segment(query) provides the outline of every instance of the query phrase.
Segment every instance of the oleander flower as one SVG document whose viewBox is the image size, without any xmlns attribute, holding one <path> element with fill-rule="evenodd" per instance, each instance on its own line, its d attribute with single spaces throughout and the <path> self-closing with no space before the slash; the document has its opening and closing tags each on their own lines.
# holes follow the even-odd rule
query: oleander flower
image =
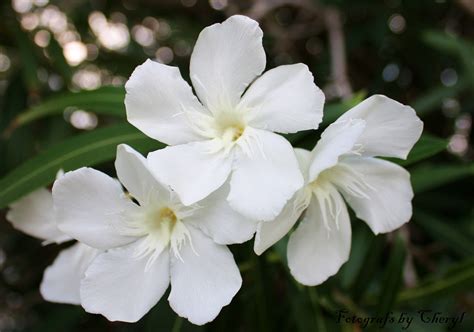
<svg viewBox="0 0 474 332">
<path fill-rule="evenodd" d="M 312 74 L 304 64 L 283 65 L 270 70 L 261 76 L 266 64 L 265 54 L 262 43 L 263 33 L 256 21 L 244 16 L 233 16 L 222 23 L 207 27 L 200 34 L 193 51 L 190 63 L 190 77 L 198 99 L 194 96 L 191 88 L 181 76 L 178 68 L 157 63 L 149 60 L 137 67 L 126 84 L 127 92 L 125 102 L 128 121 L 147 135 L 171 146 L 152 153 L 147 157 L 154 175 L 161 181 L 170 185 L 185 205 L 190 205 L 206 197 L 225 183 L 230 176 L 230 190 L 227 199 L 235 210 L 248 217 L 260 220 L 271 220 L 277 216 L 285 204 L 304 183 L 290 143 L 277 133 L 292 133 L 302 130 L 316 129 L 321 121 L 324 96 L 322 92 L 314 83 Z"/>
<path fill-rule="evenodd" d="M 40 292 L 44 299 L 52 302 L 74 304 L 80 304 L 80 298 L 79 293 L 80 281 L 86 269 L 90 263 L 97 255 L 99 251 L 86 245 L 79 243 L 75 244 L 61 251 L 53 263 L 45 270 L 40 287 Z M 72 238 L 64 234 L 57 228 L 53 208 L 53 201 L 51 192 L 45 188 L 40 188 L 25 196 L 11 205 L 6 217 L 11 223 L 15 229 L 42 240 L 44 244 L 54 243 L 58 244 L 73 240 Z M 61 170 L 56 178 L 63 176 Z"/>
<path fill-rule="evenodd" d="M 411 201 L 413 196 L 409 173 L 403 168 L 391 162 L 374 157 L 393 157 L 405 159 L 413 146 L 421 135 L 423 124 L 412 108 L 380 95 L 376 95 L 367 99 L 344 114 L 324 131 L 312 152 L 301 149 L 295 149 L 301 169 L 305 177 L 305 186 L 295 194 L 274 222 L 259 224 L 254 245 L 255 253 L 260 254 L 288 233 L 304 211 L 304 217 L 290 237 L 287 250 L 288 262 L 292 275 L 301 283 L 307 285 L 317 285 L 336 273 L 349 256 L 351 241 L 351 225 L 344 198 L 359 218 L 366 222 L 375 234 L 392 231 L 410 220 L 412 213 Z"/>
<path fill-rule="evenodd" d="M 173 311 L 196 324 L 203 324 L 214 319 L 223 307 L 228 304 L 239 289 L 242 281 L 238 268 L 229 249 L 220 243 L 233 243 L 248 240 L 255 231 L 256 223 L 243 218 L 230 208 L 224 198 L 228 188 L 223 187 L 198 204 L 184 206 L 172 190 L 156 181 L 149 171 L 144 157 L 127 145 L 119 145 L 115 164 L 118 178 L 129 193 L 124 193 L 118 181 L 99 171 L 89 168 L 83 168 L 67 173 L 53 185 L 53 197 L 59 230 L 92 247 L 103 251 L 93 261 L 87 269 L 80 288 L 81 304 L 89 313 L 99 313 L 112 321 L 136 322 L 160 300 L 171 282 L 171 290 L 168 299 Z"/>
</svg>

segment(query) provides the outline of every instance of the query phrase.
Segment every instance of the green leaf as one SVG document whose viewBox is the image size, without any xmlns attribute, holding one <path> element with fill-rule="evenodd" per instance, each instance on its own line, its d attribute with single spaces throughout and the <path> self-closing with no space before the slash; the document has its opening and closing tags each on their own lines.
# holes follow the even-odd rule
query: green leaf
<svg viewBox="0 0 474 332">
<path fill-rule="evenodd" d="M 448 87 L 444 86 L 440 86 L 433 89 L 422 95 L 411 104 L 411 105 L 419 116 L 425 116 L 431 112 L 441 108 L 443 101 L 449 98 L 454 98 L 465 90 L 470 86 L 470 81 L 464 77 L 460 77 L 456 84 Z"/>
<path fill-rule="evenodd" d="M 460 231 L 450 223 L 444 222 L 435 216 L 422 211 L 416 210 L 413 218 L 415 223 L 428 233 L 435 239 L 446 245 L 461 256 L 474 256 L 474 248 L 473 244 L 474 240 L 470 238 L 461 231 Z"/>
<path fill-rule="evenodd" d="M 125 91 L 123 87 L 117 87 L 108 86 L 90 91 L 70 92 L 52 97 L 40 104 L 35 106 L 20 114 L 13 120 L 5 132 L 7 136 L 15 129 L 38 119 L 48 116 L 62 114 L 66 107 L 74 107 L 102 114 L 125 117 L 124 99 L 125 95 Z"/>
<path fill-rule="evenodd" d="M 307 287 L 308 293 L 316 321 L 317 331 L 322 332 L 326 332 L 329 330 L 326 326 L 324 317 L 322 313 L 321 307 L 318 300 L 318 295 L 315 287 Z"/>
<path fill-rule="evenodd" d="M 470 43 L 458 37 L 448 33 L 441 31 L 429 30 L 424 32 L 422 36 L 422 40 L 427 44 L 441 51 L 454 55 L 458 55 L 464 49 L 469 52 L 474 52 L 474 46 Z"/>
<path fill-rule="evenodd" d="M 371 230 L 363 223 L 353 223 L 352 241 L 349 259 L 341 268 L 337 275 L 341 280 L 342 287 L 347 290 L 355 280 L 353 279 L 366 268 L 364 258 L 370 253 L 373 248 L 371 247 L 372 241 L 375 237 Z"/>
<path fill-rule="evenodd" d="M 324 106 L 324 116 L 322 122 L 319 127 L 320 129 L 327 126 L 338 119 L 344 113 L 362 101 L 366 96 L 365 90 L 357 93 L 349 100 L 345 100 L 341 102 L 335 102 L 328 104 Z M 292 145 L 308 149 L 312 149 L 317 140 L 317 138 L 320 136 L 315 134 L 315 130 L 307 130 L 303 131 L 299 131 L 297 133 L 282 135 L 289 140 Z"/>
<path fill-rule="evenodd" d="M 73 71 L 65 59 L 62 47 L 59 43 L 55 38 L 51 38 L 47 47 L 49 56 L 49 59 L 51 64 L 57 72 L 59 72 L 66 82 L 69 83 L 72 77 Z"/>
<path fill-rule="evenodd" d="M 411 304 L 415 301 L 426 301 L 437 300 L 441 297 L 450 295 L 451 296 L 456 293 L 465 291 L 474 287 L 474 259 L 471 258 L 454 266 L 450 269 L 440 278 L 430 278 L 422 282 L 414 288 L 401 291 L 397 297 L 397 303 Z"/>
<path fill-rule="evenodd" d="M 362 297 L 370 285 L 370 283 L 377 269 L 378 264 L 383 250 L 384 242 L 384 238 L 382 235 L 374 236 L 373 235 L 366 241 L 370 241 L 369 247 L 370 249 L 366 251 L 363 261 L 362 268 L 358 272 L 351 287 L 353 296 L 352 299 L 356 302 Z"/>
<path fill-rule="evenodd" d="M 466 40 L 460 38 L 456 36 L 448 34 L 444 32 L 436 31 L 427 31 L 423 34 L 422 39 L 429 45 L 444 53 L 449 53 L 457 57 L 462 63 L 464 67 L 465 71 L 468 75 L 468 77 L 472 84 L 474 81 L 474 64 L 472 60 L 474 56 L 474 45 Z"/>
<path fill-rule="evenodd" d="M 328 104 L 324 108 L 324 115 L 323 120 L 321 126 L 326 126 L 330 124 L 339 118 L 343 114 L 350 109 L 358 104 L 365 99 L 366 95 L 367 95 L 365 91 L 361 91 L 354 94 L 352 98 L 348 100 L 345 100 L 341 102 Z"/>
<path fill-rule="evenodd" d="M 27 161 L 0 180 L 0 208 L 5 207 L 17 199 L 40 187 L 46 186 L 53 181 L 58 170 L 62 168 L 65 172 L 71 170 L 85 166 L 91 166 L 96 164 L 114 159 L 117 145 L 121 143 L 125 143 L 130 145 L 141 152 L 145 152 L 163 147 L 162 144 L 147 137 L 131 126 L 127 124 L 119 124 L 79 135 L 53 146 Z"/>
<path fill-rule="evenodd" d="M 423 165 L 411 170 L 411 181 L 415 193 L 419 193 L 427 191 L 464 178 L 470 176 L 474 175 L 474 164 L 460 165 L 439 165 L 432 164 L 428 165 Z"/>
<path fill-rule="evenodd" d="M 40 84 L 37 73 L 38 71 L 38 63 L 37 58 L 35 54 L 35 47 L 32 41 L 29 37 L 27 32 L 26 32 L 19 26 L 19 22 L 15 19 L 14 21 L 9 22 L 16 42 L 19 50 L 19 59 L 22 66 L 22 69 L 21 69 L 24 80 L 30 91 L 36 91 L 40 88 Z"/>
<path fill-rule="evenodd" d="M 385 158 L 402 166 L 407 166 L 422 160 L 430 157 L 436 154 L 445 150 L 448 144 L 447 140 L 439 138 L 429 135 L 422 135 L 421 137 L 410 152 L 406 160 L 402 160 L 394 158 Z"/>
<path fill-rule="evenodd" d="M 396 298 L 402 282 L 403 269 L 406 255 L 406 249 L 405 244 L 400 235 L 396 235 L 394 243 L 388 263 L 384 273 L 384 276 L 381 289 L 379 295 L 377 310 L 378 316 L 383 316 L 385 313 L 390 311 Z"/>
</svg>

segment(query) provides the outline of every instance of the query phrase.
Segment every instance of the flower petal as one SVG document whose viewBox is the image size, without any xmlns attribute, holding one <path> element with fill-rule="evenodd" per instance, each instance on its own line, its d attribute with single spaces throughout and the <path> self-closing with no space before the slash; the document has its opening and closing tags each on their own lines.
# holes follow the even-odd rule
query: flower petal
<svg viewBox="0 0 474 332">
<path fill-rule="evenodd" d="M 180 253 L 182 260 L 172 255 L 170 272 L 171 278 L 171 291 L 168 299 L 171 307 L 179 315 L 186 318 L 194 324 L 201 325 L 211 321 L 218 315 L 224 305 L 228 305 L 241 286 L 242 282 L 239 270 L 229 249 L 225 246 L 214 243 L 211 238 L 204 235 L 201 231 L 191 226 L 187 229 L 191 232 L 192 246 L 188 243 L 181 248 Z"/>
<path fill-rule="evenodd" d="M 316 145 L 312 152 L 312 160 L 309 169 L 309 182 L 314 181 L 322 171 L 334 166 L 338 163 L 339 157 L 352 151 L 358 138 L 364 130 L 365 124 L 364 120 L 356 119 L 354 120 L 338 121 L 328 126 L 322 134 L 320 139 Z"/>
<path fill-rule="evenodd" d="M 230 184 L 231 188 L 228 198 L 230 205 L 238 212 L 252 219 L 264 221 L 272 220 L 279 215 L 286 203 L 303 184 L 303 177 L 299 169 L 297 160 L 291 144 L 281 136 L 267 131 L 247 127 L 242 138 L 240 139 L 242 146 L 246 146 L 236 159 Z"/>
<path fill-rule="evenodd" d="M 128 121 L 148 136 L 167 144 L 181 144 L 202 139 L 202 137 L 193 130 L 190 124 L 189 117 L 195 112 L 204 112 L 203 108 L 192 92 L 191 88 L 186 81 L 182 78 L 178 68 L 148 60 L 136 68 L 125 85 L 126 91 L 125 103 Z"/>
<path fill-rule="evenodd" d="M 218 152 L 214 152 L 214 143 L 211 141 L 203 141 L 169 147 L 150 153 L 147 158 L 153 175 L 162 183 L 170 186 L 178 195 L 183 204 L 190 205 L 206 197 L 222 185 L 226 180 L 231 170 L 232 162 L 232 158 Z"/>
<path fill-rule="evenodd" d="M 89 168 L 82 168 L 67 173 L 55 182 L 53 188 L 53 198 L 58 228 L 70 236 L 88 245 L 98 249 L 107 249 L 129 243 L 135 239 L 120 235 L 117 229 L 127 212 L 135 208 L 134 204 L 126 198 L 118 181 L 99 171 Z"/>
<path fill-rule="evenodd" d="M 322 91 L 315 85 L 313 76 L 306 65 L 301 64 L 288 65 L 280 66 L 266 72 L 251 85 L 243 97 L 240 105 L 249 111 L 252 117 L 249 124 L 253 127 L 281 133 L 292 133 L 303 130 L 317 129 L 323 117 L 323 109 L 325 97 Z"/>
<path fill-rule="evenodd" d="M 323 283 L 329 277 L 337 273 L 340 268 L 348 259 L 350 251 L 351 241 L 351 228 L 349 216 L 341 195 L 335 195 L 335 199 L 340 200 L 339 203 L 342 207 L 339 213 L 337 227 L 334 222 L 329 229 L 325 227 L 320 203 L 314 197 L 307 210 L 304 218 L 295 231 L 290 237 L 288 244 L 288 262 L 291 273 L 297 281 L 305 285 L 312 286 Z"/>
<path fill-rule="evenodd" d="M 375 158 L 347 157 L 341 161 L 340 166 L 336 167 L 337 174 L 332 181 L 339 189 L 348 203 L 356 213 L 357 217 L 365 221 L 375 234 L 390 232 L 409 221 L 412 215 L 412 206 L 411 201 L 413 197 L 413 191 L 410 182 L 410 174 L 403 168 L 393 163 Z M 362 193 L 355 192 L 346 186 L 348 183 L 361 182 L 362 179 L 362 184 L 361 188 L 365 188 Z"/>
<path fill-rule="evenodd" d="M 190 73 L 194 88 L 202 103 L 212 111 L 218 111 L 223 107 L 233 107 L 237 105 L 244 90 L 256 77 L 262 73 L 265 67 L 266 60 L 262 42 L 263 33 L 257 22 L 245 16 L 235 15 L 220 24 L 215 24 L 202 30 L 194 47 L 190 64 Z"/>
<path fill-rule="evenodd" d="M 119 180 L 130 193 L 133 197 L 137 199 L 140 205 L 146 205 L 150 197 L 151 193 L 153 193 L 154 197 L 161 194 L 168 198 L 169 196 L 169 192 L 168 188 L 164 188 L 154 177 L 149 170 L 147 160 L 142 155 L 126 144 L 120 144 L 117 148 L 117 155 L 115 163 L 115 166 Z"/>
<path fill-rule="evenodd" d="M 304 190 L 300 190 L 295 195 L 286 205 L 280 214 L 275 220 L 267 222 L 259 222 L 255 238 L 254 247 L 254 251 L 257 255 L 261 255 L 266 250 L 286 235 L 292 228 L 306 208 L 308 202 L 305 201 L 305 197 Z"/>
<path fill-rule="evenodd" d="M 95 259 L 86 271 L 80 287 L 81 303 L 87 312 L 101 314 L 111 321 L 136 322 L 146 314 L 162 297 L 169 285 L 169 250 L 165 250 L 147 267 L 149 256 L 137 257 L 137 250 L 142 239 L 129 245 L 102 253 Z"/>
<path fill-rule="evenodd" d="M 266 250 L 286 235 L 297 221 L 308 205 L 310 197 L 305 188 L 302 188 L 289 200 L 280 214 L 273 221 L 267 222 L 260 222 L 258 225 L 255 237 L 254 246 L 254 251 L 257 255 L 261 255 Z M 295 148 L 294 151 L 301 171 L 305 178 L 305 184 L 307 184 L 307 179 L 306 177 L 311 159 L 311 152 L 300 148 Z"/>
<path fill-rule="evenodd" d="M 337 121 L 344 121 L 350 119 L 362 119 L 366 121 L 366 127 L 356 143 L 362 144 L 363 147 L 362 156 L 372 156 L 395 157 L 405 159 L 409 152 L 420 137 L 423 129 L 423 123 L 417 116 L 414 110 L 410 106 L 404 105 L 383 95 L 375 95 L 368 98 L 341 116 Z"/>
<path fill-rule="evenodd" d="M 10 209 L 6 215 L 6 219 L 11 222 L 14 228 L 34 237 L 51 242 L 61 243 L 70 240 L 70 237 L 64 234 L 57 228 L 53 211 L 53 200 L 51 192 L 43 187 L 23 197 L 10 205 Z"/>
<path fill-rule="evenodd" d="M 74 304 L 80 304 L 80 296 L 79 292 L 80 286 L 80 282 L 84 275 L 85 271 L 93 260 L 101 251 L 80 243 L 77 243 L 72 246 L 61 251 L 53 263 L 45 271 L 40 287 L 41 294 L 45 300 L 52 302 Z"/>
<path fill-rule="evenodd" d="M 211 237 L 217 244 L 229 244 L 242 243 L 252 238 L 257 226 L 257 221 L 248 218 L 243 216 L 231 208 L 226 199 L 229 192 L 229 185 L 225 184 L 197 204 L 201 207 L 196 210 L 194 214 L 184 220 L 190 222 L 196 227 L 200 229 L 207 235 Z"/>
</svg>

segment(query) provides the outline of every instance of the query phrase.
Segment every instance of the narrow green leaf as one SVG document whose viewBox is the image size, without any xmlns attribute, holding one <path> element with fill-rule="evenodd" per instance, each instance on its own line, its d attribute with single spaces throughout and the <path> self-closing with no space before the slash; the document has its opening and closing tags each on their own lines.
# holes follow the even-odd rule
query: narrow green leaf
<svg viewBox="0 0 474 332">
<path fill-rule="evenodd" d="M 358 104 L 365 99 L 366 95 L 366 91 L 359 91 L 361 92 L 355 93 L 351 99 L 342 101 L 343 102 L 332 103 L 325 105 L 324 110 L 324 115 L 323 120 L 321 126 L 326 126 L 330 124 L 339 118 L 343 114 L 350 109 Z"/>
<path fill-rule="evenodd" d="M 348 289 L 355 280 L 353 279 L 366 268 L 364 265 L 364 259 L 372 249 L 370 246 L 374 237 L 374 235 L 369 228 L 361 223 L 354 223 L 351 248 L 349 259 L 341 268 L 337 275 L 340 278 L 343 289 Z"/>
<path fill-rule="evenodd" d="M 124 117 L 125 113 L 124 103 L 125 91 L 123 87 L 117 87 L 108 86 L 90 91 L 70 92 L 52 97 L 40 104 L 35 106 L 20 114 L 13 120 L 6 132 L 7 135 L 17 128 L 43 117 L 60 114 L 68 107 L 76 107 L 85 110 L 103 114 Z"/>
<path fill-rule="evenodd" d="M 286 296 L 290 305 L 290 311 L 289 313 L 294 323 L 296 331 L 300 332 L 313 331 L 317 331 L 317 324 L 316 317 L 312 308 L 308 294 L 305 293 L 305 288 L 292 279 L 292 277 L 288 274 L 286 279 L 287 285 L 288 290 Z"/>
<path fill-rule="evenodd" d="M 380 235 L 378 236 L 372 236 L 370 240 L 369 250 L 366 253 L 362 264 L 363 268 L 359 270 L 359 271 L 351 288 L 352 289 L 353 299 L 356 302 L 362 297 L 369 286 L 372 279 L 377 268 L 384 244 L 384 237 Z"/>
<path fill-rule="evenodd" d="M 62 47 L 59 43 L 55 38 L 51 38 L 49 43 L 47 47 L 49 56 L 48 58 L 51 64 L 57 72 L 61 74 L 63 78 L 66 82 L 70 82 L 72 77 L 73 71 L 67 62 L 64 56 Z"/>
<path fill-rule="evenodd" d="M 38 64 L 37 59 L 35 55 L 35 47 L 32 41 L 29 37 L 27 33 L 19 26 L 19 22 L 15 18 L 15 20 L 11 22 L 10 26 L 12 29 L 13 35 L 17 44 L 19 51 L 20 59 L 22 66 L 22 74 L 26 84 L 31 91 L 35 91 L 39 89 L 40 85 L 37 73 L 38 71 Z"/>
<path fill-rule="evenodd" d="M 317 331 L 322 332 L 327 332 L 328 330 L 326 326 L 325 321 L 318 299 L 318 295 L 315 287 L 307 287 L 309 297 L 316 321 Z"/>
<path fill-rule="evenodd" d="M 333 102 L 328 104 L 324 106 L 324 116 L 322 122 L 319 127 L 320 128 L 327 126 L 338 119 L 340 116 L 350 109 L 355 106 L 363 100 L 366 96 L 365 90 L 357 93 L 349 100 L 345 100 L 341 102 Z M 283 135 L 288 139 L 293 146 L 295 146 L 308 149 L 312 149 L 316 143 L 319 136 L 315 130 L 306 130 L 291 134 Z"/>
<path fill-rule="evenodd" d="M 72 170 L 84 166 L 91 166 L 96 164 L 114 159 L 117 145 L 121 143 L 125 143 L 130 145 L 141 152 L 145 152 L 163 147 L 162 144 L 147 137 L 131 126 L 127 124 L 121 124 L 78 135 L 51 147 L 26 162 L 17 168 L 0 180 L 0 209 L 11 203 L 22 196 L 40 187 L 45 186 L 53 181 L 58 170 L 62 169 L 65 171 Z"/>
<path fill-rule="evenodd" d="M 456 84 L 448 87 L 444 86 L 440 86 L 433 89 L 427 92 L 414 101 L 411 105 L 415 110 L 418 115 L 422 117 L 428 114 L 433 111 L 440 109 L 444 100 L 455 97 L 467 89 L 470 85 L 470 81 L 465 77 L 460 77 Z"/>
<path fill-rule="evenodd" d="M 470 79 L 471 83 L 474 82 L 474 64 L 472 60 L 474 56 L 474 45 L 470 42 L 466 40 L 456 36 L 439 31 L 427 31 L 423 34 L 422 38 L 427 44 L 445 53 L 450 53 L 458 58 L 462 63 L 466 72 L 468 73 L 468 78 Z"/>
<path fill-rule="evenodd" d="M 474 239 L 469 238 L 468 236 L 448 222 L 444 222 L 438 218 L 432 215 L 422 211 L 416 210 L 413 218 L 415 223 L 428 233 L 435 239 L 445 244 L 452 250 L 462 256 L 474 256 Z"/>
<path fill-rule="evenodd" d="M 424 42 L 433 47 L 441 51 L 455 55 L 459 55 L 460 49 L 465 49 L 469 51 L 474 52 L 474 45 L 456 36 L 447 33 L 443 31 L 429 30 L 423 33 L 422 38 Z"/>
<path fill-rule="evenodd" d="M 419 193 L 427 191 L 464 178 L 468 176 L 474 175 L 474 164 L 460 165 L 437 165 L 432 164 L 428 165 L 424 165 L 411 170 L 411 181 L 415 193 Z"/>
<path fill-rule="evenodd" d="M 422 135 L 421 137 L 410 152 L 406 160 L 402 160 L 394 158 L 385 158 L 402 166 L 407 166 L 422 160 L 430 157 L 445 150 L 447 146 L 448 142 L 444 139 L 439 138 L 429 135 Z"/>
<path fill-rule="evenodd" d="M 397 303 L 410 304 L 414 302 L 423 301 L 427 302 L 432 300 L 436 300 L 443 296 L 451 295 L 471 289 L 474 287 L 474 259 L 471 258 L 454 266 L 445 273 L 442 277 L 436 278 L 430 278 L 420 283 L 417 287 L 401 291 L 397 297 Z"/>
<path fill-rule="evenodd" d="M 384 277 L 379 294 L 377 309 L 378 316 L 381 316 L 390 311 L 396 298 L 401 285 L 406 252 L 405 244 L 400 235 L 396 235 L 394 243 L 388 263 L 384 273 Z"/>
</svg>

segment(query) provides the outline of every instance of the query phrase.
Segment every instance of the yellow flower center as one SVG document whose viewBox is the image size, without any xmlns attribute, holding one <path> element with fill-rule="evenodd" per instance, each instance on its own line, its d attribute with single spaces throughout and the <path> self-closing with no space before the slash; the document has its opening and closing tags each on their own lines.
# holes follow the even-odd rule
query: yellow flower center
<svg viewBox="0 0 474 332">
<path fill-rule="evenodd" d="M 236 126 L 231 126 L 226 128 L 223 132 L 222 138 L 226 141 L 236 142 L 242 135 L 245 129 L 244 126 L 240 125 L 234 125 Z"/>
<path fill-rule="evenodd" d="M 163 207 L 165 208 L 160 209 L 158 215 L 158 223 L 169 223 L 171 227 L 171 228 L 176 224 L 177 220 L 177 219 L 176 215 L 173 210 L 168 207 Z"/>
</svg>

